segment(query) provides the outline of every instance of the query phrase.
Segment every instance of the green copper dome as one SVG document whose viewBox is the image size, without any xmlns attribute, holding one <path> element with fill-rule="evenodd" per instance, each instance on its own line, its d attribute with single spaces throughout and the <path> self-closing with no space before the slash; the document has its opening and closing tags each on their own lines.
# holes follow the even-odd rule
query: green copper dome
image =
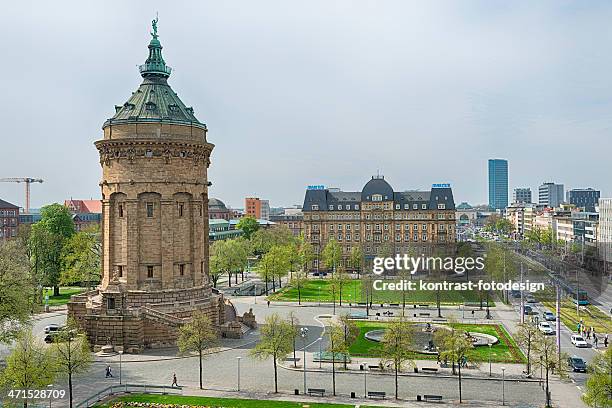
<svg viewBox="0 0 612 408">
<path fill-rule="evenodd" d="M 154 122 L 186 124 L 206 128 L 205 124 L 201 123 L 194 115 L 193 108 L 185 106 L 167 82 L 172 70 L 165 62 L 162 55 L 162 46 L 158 38 L 157 29 L 157 17 L 152 23 L 153 29 L 152 38 L 148 46 L 149 55 L 144 64 L 138 67 L 143 80 L 140 86 L 124 104 L 115 106 L 115 115 L 104 123 L 103 128 L 112 124 Z"/>
</svg>

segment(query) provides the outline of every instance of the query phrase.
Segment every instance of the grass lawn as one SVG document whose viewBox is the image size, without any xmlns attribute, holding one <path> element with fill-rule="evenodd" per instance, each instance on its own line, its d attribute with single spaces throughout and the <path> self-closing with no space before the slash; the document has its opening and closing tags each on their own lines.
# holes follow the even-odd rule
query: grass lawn
<svg viewBox="0 0 612 408">
<path fill-rule="evenodd" d="M 206 407 L 241 408 L 300 408 L 307 405 L 313 408 L 351 408 L 355 405 L 319 403 L 306 403 L 283 401 L 261 400 L 226 398 L 200 397 L 188 396 L 158 395 L 134 394 L 127 396 L 123 396 L 113 400 L 109 403 L 96 406 L 109 408 L 112 407 L 121 407 L 120 402 L 156 403 Z M 377 408 L 373 406 L 368 407 L 362 406 L 364 408 Z"/>
<path fill-rule="evenodd" d="M 521 363 L 526 361 L 524 356 L 513 339 L 501 325 L 489 324 L 470 324 L 454 323 L 450 325 L 461 331 L 478 332 L 495 336 L 499 339 L 499 342 L 491 347 L 491 362 Z M 373 357 L 378 357 L 381 345 L 378 343 L 366 339 L 364 334 L 372 330 L 381 329 L 385 327 L 388 323 L 373 321 L 357 321 L 356 323 L 360 332 L 357 340 L 351 347 L 349 351 L 352 356 Z M 472 349 L 468 354 L 468 360 L 473 361 L 488 362 L 489 356 L 489 348 L 484 346 Z M 431 355 L 418 353 L 414 353 L 412 359 L 437 359 L 437 355 Z"/>
<path fill-rule="evenodd" d="M 301 300 L 305 302 L 332 302 L 332 292 L 329 279 L 320 279 L 314 278 L 306 282 L 301 291 Z M 465 302 L 471 302 L 476 303 L 480 300 L 478 291 L 440 291 L 441 304 L 462 304 Z M 365 302 L 365 292 L 362 288 L 362 280 L 350 280 L 343 289 L 342 299 L 343 303 L 350 303 Z M 418 290 L 406 291 L 406 304 L 436 304 L 436 291 L 426 291 Z M 388 303 L 402 303 L 402 291 L 373 291 L 373 304 Z M 290 285 L 275 294 L 269 296 L 270 300 L 287 301 L 298 301 L 298 291 Z M 340 297 L 336 293 L 336 303 Z"/>
<path fill-rule="evenodd" d="M 575 303 L 567 299 L 561 301 L 560 313 L 562 323 L 566 325 L 570 330 L 575 331 L 577 330 L 577 325 L 582 318 L 585 327 L 594 327 L 596 332 L 601 334 L 606 333 L 612 333 L 612 326 L 610 321 L 610 317 L 605 314 L 599 309 L 592 305 L 581 306 L 580 315 L 580 319 L 578 317 Z M 556 309 L 556 302 L 552 301 L 544 301 L 543 304 L 554 313 Z"/>
<path fill-rule="evenodd" d="M 43 305 L 44 303 L 44 296 L 49 295 L 49 306 L 55 306 L 64 305 L 68 303 L 72 295 L 78 294 L 86 291 L 88 289 L 81 287 L 60 287 L 60 294 L 57 296 L 53 296 L 53 288 L 45 288 L 43 295 Z"/>
</svg>

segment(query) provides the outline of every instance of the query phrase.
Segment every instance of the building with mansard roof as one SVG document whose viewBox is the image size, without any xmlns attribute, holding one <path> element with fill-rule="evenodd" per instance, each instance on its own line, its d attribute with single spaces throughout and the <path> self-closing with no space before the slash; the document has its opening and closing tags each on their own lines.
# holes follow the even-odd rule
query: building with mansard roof
<svg viewBox="0 0 612 408">
<path fill-rule="evenodd" d="M 381 176 L 375 176 L 370 179 L 359 192 L 349 192 L 318 186 L 310 186 L 306 191 L 303 207 L 303 228 L 305 237 L 315 248 L 315 259 L 310 267 L 315 270 L 323 268 L 321 256 L 324 247 L 332 238 L 342 246 L 343 264 L 349 270 L 353 268 L 350 262 L 350 254 L 353 247 L 360 246 L 364 254 L 366 268 L 375 256 L 408 253 L 433 253 L 437 248 L 446 250 L 456 243 L 455 218 L 455 206 L 452 189 L 449 184 L 433 184 L 430 190 L 426 191 L 413 190 L 397 191 Z"/>
</svg>

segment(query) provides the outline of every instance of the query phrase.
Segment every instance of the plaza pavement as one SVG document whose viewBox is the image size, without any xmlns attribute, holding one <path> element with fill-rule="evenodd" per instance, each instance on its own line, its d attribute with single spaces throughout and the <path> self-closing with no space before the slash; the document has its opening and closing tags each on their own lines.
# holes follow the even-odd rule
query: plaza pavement
<svg viewBox="0 0 612 408">
<path fill-rule="evenodd" d="M 248 355 L 257 338 L 257 330 L 244 339 L 224 341 L 222 349 L 207 356 L 204 362 L 204 392 L 198 389 L 198 361 L 196 357 L 178 357 L 175 349 L 149 350 L 139 355 L 124 355 L 121 370 L 123 383 L 143 383 L 159 385 L 170 385 L 173 373 L 177 374 L 179 384 L 185 386 L 184 394 L 195 395 L 217 393 L 238 396 L 237 383 L 238 357 L 240 357 L 241 385 L 240 396 L 256 395 L 260 398 L 277 398 L 271 391 L 273 387 L 273 374 L 272 361 L 255 361 Z M 312 354 L 320 349 L 316 340 L 323 334 L 323 328 L 315 316 L 332 314 L 332 305 L 314 305 L 302 306 L 272 303 L 268 308 L 263 298 L 259 297 L 256 305 L 252 297 L 232 299 L 240 315 L 252 307 L 260 323 L 271 313 L 287 314 L 293 310 L 302 324 L 309 327 L 307 341 L 307 387 L 324 388 L 331 394 L 332 380 L 329 369 L 318 370 L 318 363 L 312 363 Z M 401 406 L 412 406 L 417 394 L 441 394 L 447 403 L 458 402 L 458 382 L 456 377 L 443 372 L 439 374 L 423 374 L 405 373 L 399 377 Z M 498 406 L 502 396 L 501 365 L 493 364 L 493 378 L 488 378 L 488 364 L 483 363 L 478 370 L 465 370 L 462 384 L 463 398 L 469 406 Z M 337 402 L 348 398 L 351 392 L 355 392 L 358 398 L 363 397 L 365 380 L 369 391 L 383 391 L 392 398 L 394 391 L 394 376 L 372 372 L 365 375 L 356 369 L 345 372 L 338 363 L 336 378 L 338 398 L 330 399 Z M 119 357 L 115 356 L 110 358 L 97 358 L 89 372 L 75 378 L 75 400 L 80 401 L 111 385 L 119 383 Z M 525 381 L 520 379 L 521 365 L 506 365 L 508 378 L 503 385 L 507 406 L 526 407 L 543 406 L 544 394 L 538 381 Z M 284 398 L 297 398 L 302 401 L 308 400 L 303 396 L 293 397 L 293 389 L 303 389 L 303 372 L 299 366 L 296 370 L 290 362 L 284 362 L 279 369 L 279 390 Z M 553 378 L 551 385 L 553 399 L 559 407 L 581 407 L 578 390 L 570 384 Z M 52 313 L 34 322 L 34 334 L 41 337 L 43 327 L 50 323 L 60 323 L 65 320 L 65 314 Z M 496 309 L 492 309 L 494 320 L 505 324 L 506 318 L 512 320 L 510 308 L 506 311 L 509 316 L 498 316 Z M 456 309 L 444 308 L 443 315 L 460 318 L 464 314 Z M 104 371 L 107 364 L 111 365 L 114 374 L 113 378 L 105 378 Z M 435 366 L 435 361 L 416 362 L 425 366 Z M 298 339 L 298 357 L 302 358 L 301 343 Z M 336 312 L 348 312 L 349 308 L 344 306 Z M 476 313 L 474 322 L 482 320 Z M 352 402 L 364 404 L 363 399 Z"/>
</svg>

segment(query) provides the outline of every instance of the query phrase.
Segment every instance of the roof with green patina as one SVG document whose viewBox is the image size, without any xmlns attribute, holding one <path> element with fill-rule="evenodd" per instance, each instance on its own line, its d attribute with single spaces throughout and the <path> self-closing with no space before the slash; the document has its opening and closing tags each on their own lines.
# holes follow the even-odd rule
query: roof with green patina
<svg viewBox="0 0 612 408">
<path fill-rule="evenodd" d="M 139 87 L 124 104 L 115 106 L 115 115 L 104 123 L 103 128 L 112 124 L 154 122 L 186 124 L 204 128 L 207 126 L 196 118 L 192 108 L 186 106 L 168 84 L 167 80 L 171 73 L 171 68 L 166 65 L 161 53 L 162 47 L 157 34 L 157 20 L 153 20 L 152 38 L 149 44 L 149 57 L 139 68 L 143 81 Z"/>
</svg>

